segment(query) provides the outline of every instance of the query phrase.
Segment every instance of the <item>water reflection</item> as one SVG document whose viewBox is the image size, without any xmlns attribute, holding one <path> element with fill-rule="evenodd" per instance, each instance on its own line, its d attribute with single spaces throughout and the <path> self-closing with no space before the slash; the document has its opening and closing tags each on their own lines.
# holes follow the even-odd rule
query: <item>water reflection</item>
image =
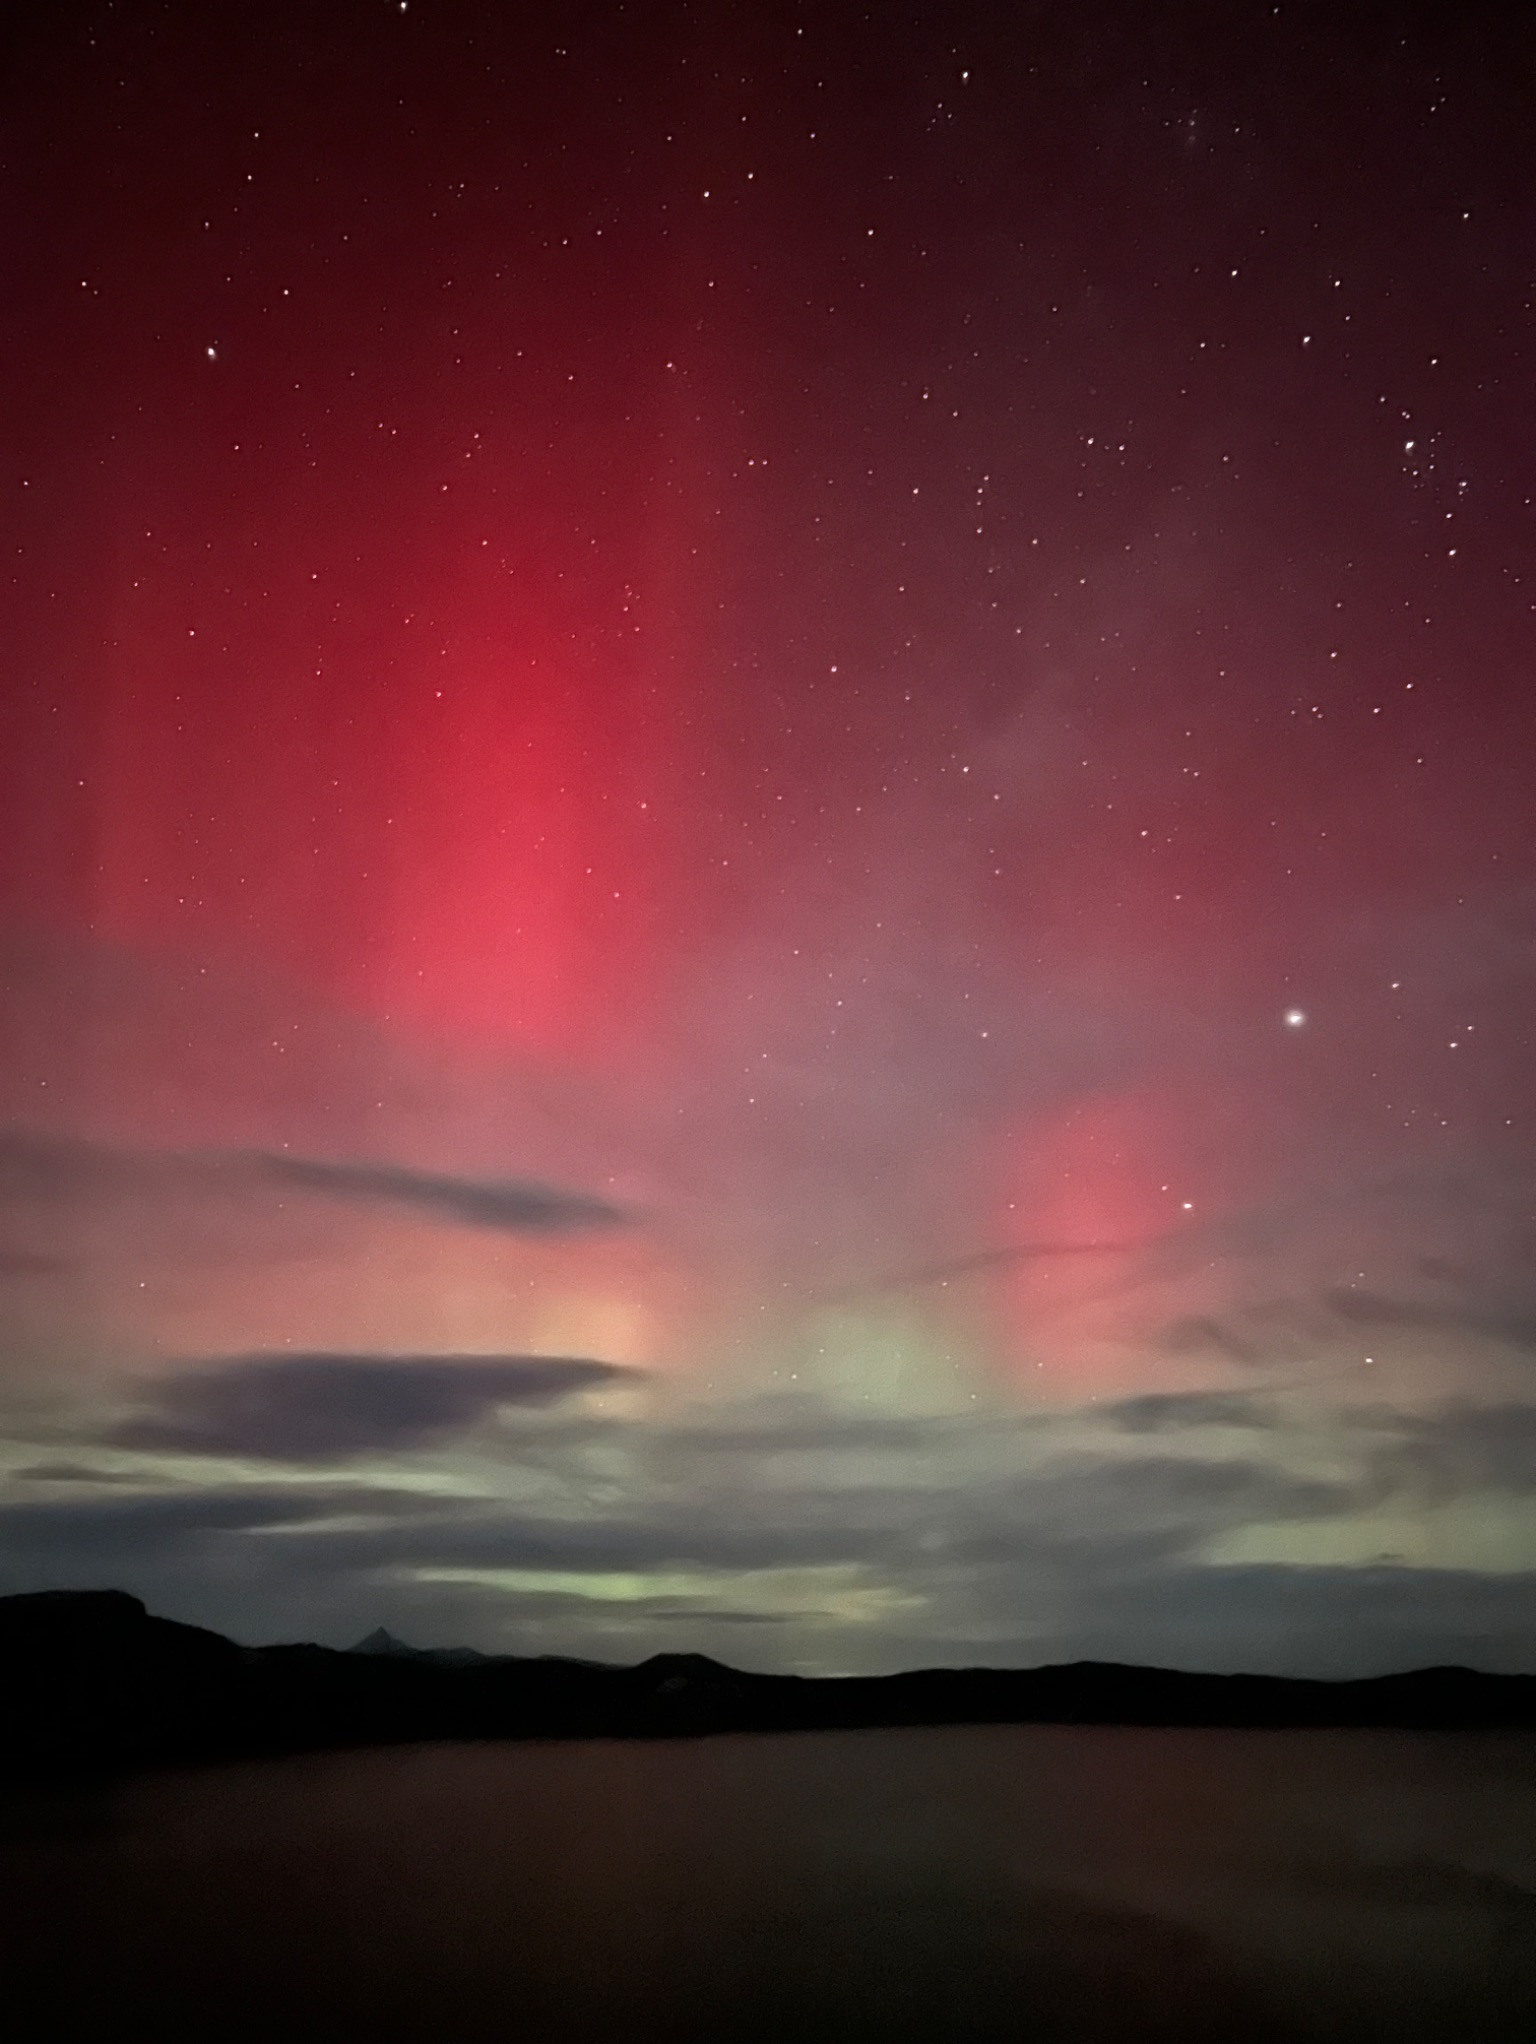
<svg viewBox="0 0 1536 2044">
<path fill-rule="evenodd" d="M 0 1829 L 0 1929 L 6 2006 L 24 2006 L 29 2040 L 134 2028 L 208 2039 L 705 2039 L 1122 2040 L 1527 2039 L 1536 2020 L 1536 1737 L 1130 1730 L 1043 1727 L 878 1732 L 676 1742 L 400 1749 L 144 1778 L 114 1790 L 10 1802 Z"/>
</svg>

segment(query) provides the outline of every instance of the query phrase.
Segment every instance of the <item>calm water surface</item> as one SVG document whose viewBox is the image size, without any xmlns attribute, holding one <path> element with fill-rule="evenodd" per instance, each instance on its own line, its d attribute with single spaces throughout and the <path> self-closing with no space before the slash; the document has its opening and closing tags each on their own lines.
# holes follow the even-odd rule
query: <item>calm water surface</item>
<svg viewBox="0 0 1536 2044">
<path fill-rule="evenodd" d="M 1109 2040 L 1493 2040 L 1536 2039 L 1536 1736 L 966 1728 L 643 1743 L 426 1747 L 157 1774 L 111 1790 L 0 1804 L 0 1999 L 17 2042 L 135 2033 L 227 2040 L 756 2039 Z"/>
</svg>

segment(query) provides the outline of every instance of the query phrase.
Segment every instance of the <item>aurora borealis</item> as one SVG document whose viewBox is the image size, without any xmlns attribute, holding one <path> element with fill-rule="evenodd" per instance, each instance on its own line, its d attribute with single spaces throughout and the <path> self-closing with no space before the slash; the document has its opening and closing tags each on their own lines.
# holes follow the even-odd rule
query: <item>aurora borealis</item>
<svg viewBox="0 0 1536 2044">
<path fill-rule="evenodd" d="M 431 4 L 171 10 L 60 4 L 12 35 L 3 82 L 6 669 L 0 698 L 0 1591 L 112 1584 L 241 1638 L 403 1636 L 628 1659 L 664 1646 L 815 1673 L 1092 1655 L 1189 1666 L 1348 1674 L 1439 1660 L 1536 1670 L 1535 742 L 1528 24 L 1491 8 L 571 6 Z"/>
</svg>

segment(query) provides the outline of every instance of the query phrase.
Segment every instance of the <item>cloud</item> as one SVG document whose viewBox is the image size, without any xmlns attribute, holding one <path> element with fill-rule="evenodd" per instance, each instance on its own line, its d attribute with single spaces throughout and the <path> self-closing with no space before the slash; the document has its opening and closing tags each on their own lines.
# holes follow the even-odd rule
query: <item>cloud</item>
<svg viewBox="0 0 1536 2044">
<path fill-rule="evenodd" d="M 254 1487 L 237 1490 L 188 1489 L 85 1501 L 50 1501 L 0 1505 L 0 1549 L 7 1563 L 44 1563 L 66 1569 L 81 1562 L 101 1568 L 105 1581 L 119 1564 L 127 1575 L 146 1557 L 199 1546 L 206 1535 L 237 1533 L 316 1518 L 328 1511 L 359 1509 L 359 1492 L 335 1490 L 320 1493 Z"/>
<path fill-rule="evenodd" d="M 15 1468 L 10 1473 L 13 1480 L 53 1484 L 116 1485 L 141 1485 L 141 1479 L 127 1471 L 99 1468 L 78 1462 L 56 1461 L 38 1463 Z"/>
<path fill-rule="evenodd" d="M 1519 1492 L 1536 1491 L 1536 1404 L 1525 1402 L 1479 1405 L 1457 1399 L 1425 1414 L 1394 1413 L 1387 1420 L 1395 1439 L 1379 1453 L 1378 1465 L 1399 1481 L 1411 1481 L 1442 1497 L 1478 1489 L 1498 1489 Z"/>
<path fill-rule="evenodd" d="M 839 1304 L 895 1292 L 919 1289 L 990 1270 L 1022 1263 L 1071 1258 L 1112 1257 L 1146 1245 L 1117 1242 L 1050 1242 L 994 1247 L 907 1270 L 889 1273 L 862 1283 L 822 1295 L 822 1304 Z"/>
<path fill-rule="evenodd" d="M 70 1268 L 65 1260 L 51 1255 L 19 1249 L 0 1247 L 0 1277 L 19 1277 L 54 1274 Z"/>
<path fill-rule="evenodd" d="M 689 1569 L 713 1574 L 847 1567 L 896 1587 L 920 1589 L 959 1568 L 974 1584 L 1004 1583 L 1039 1565 L 1084 1581 L 1152 1568 L 1172 1557 L 1192 1556 L 1211 1536 L 1252 1520 L 1326 1518 L 1356 1508 L 1372 1479 L 1340 1484 L 1295 1477 L 1252 1462 L 1174 1456 L 1119 1459 L 1073 1456 L 1029 1476 L 964 1491 L 898 1483 L 845 1488 L 775 1485 L 766 1472 L 733 1471 L 733 1480 L 710 1491 L 649 1488 L 641 1480 L 615 1508 L 528 1512 L 475 1504 L 428 1511 L 418 1496 L 410 1517 L 367 1528 L 315 1526 L 311 1535 L 285 1537 L 284 1549 L 311 1568 L 470 1568 L 644 1576 L 650 1570 Z"/>
<path fill-rule="evenodd" d="M 675 1421 L 654 1432 L 657 1447 L 683 1453 L 774 1456 L 789 1453 L 849 1453 L 872 1452 L 931 1455 L 937 1446 L 974 1439 L 978 1423 L 971 1414 L 909 1415 L 843 1409 L 816 1397 L 776 1393 L 722 1407 L 720 1418 Z M 1006 1422 L 992 1414 L 993 1430 L 1023 1430 L 1040 1425 L 1035 1416 L 1011 1416 Z"/>
<path fill-rule="evenodd" d="M 541 1356 L 396 1356 L 282 1352 L 203 1363 L 147 1386 L 147 1410 L 118 1426 L 108 1437 L 115 1445 L 296 1462 L 342 1460 L 371 1450 L 408 1451 L 468 1430 L 498 1406 L 543 1407 L 594 1385 L 635 1378 L 630 1368 L 594 1360 Z"/>
<path fill-rule="evenodd" d="M 467 1224 L 519 1233 L 546 1234 L 613 1228 L 626 1224 L 632 1218 L 624 1209 L 596 1196 L 551 1187 L 534 1181 L 492 1181 L 428 1173 L 386 1164 L 344 1163 L 260 1153 L 252 1160 L 263 1173 L 280 1181 L 339 1198 L 405 1205 Z"/>
<path fill-rule="evenodd" d="M 0 1580 L 127 1586 L 163 1609 L 244 1637 L 315 1633 L 344 1643 L 380 1622 L 488 1646 L 627 1656 L 683 1642 L 731 1657 L 757 1626 L 769 1664 L 873 1668 L 962 1660 L 1017 1664 L 1081 1656 L 1346 1673 L 1451 1658 L 1517 1666 L 1530 1652 L 1516 1615 L 1531 1580 L 1415 1568 L 1243 1566 L 1202 1560 L 1212 1540 L 1244 1524 L 1346 1518 L 1440 1470 L 1453 1488 L 1503 1467 L 1517 1474 L 1536 1450 L 1536 1407 L 1456 1407 L 1415 1415 L 1380 1409 L 1352 1470 L 1329 1481 L 1260 1460 L 1179 1453 L 1052 1453 L 1060 1429 L 1045 1430 L 1037 1469 L 988 1475 L 993 1424 L 974 1422 L 975 1459 L 958 1470 L 903 1469 L 897 1481 L 805 1480 L 781 1459 L 791 1415 L 762 1412 L 761 1459 L 744 1452 L 723 1466 L 705 1427 L 642 1418 L 604 1427 L 600 1463 L 560 1420 L 536 1430 L 541 1482 L 529 1502 L 332 1481 L 142 1495 L 81 1495 L 0 1507 Z M 291 1392 L 315 1362 L 357 1384 L 396 1359 L 252 1357 L 157 1384 L 159 1445 L 217 1433 L 221 1448 L 315 1460 L 316 1414 Z M 1237 1394 L 1193 1393 L 1126 1402 L 1130 1435 L 1223 1423 Z M 404 1367 L 450 1384 L 457 1369 L 511 1368 L 525 1404 L 552 1388 L 526 1379 L 530 1364 L 555 1369 L 554 1397 L 571 1379 L 558 1358 L 403 1358 Z M 431 1422 L 468 1423 L 487 1409 L 487 1386 L 470 1381 L 465 1407 Z M 239 1373 L 253 1395 L 218 1407 L 212 1389 Z M 428 1416 L 394 1406 L 388 1422 L 416 1440 Z M 334 1444 L 350 1417 L 321 1407 Z M 866 1422 L 849 1414 L 848 1441 L 867 1446 Z M 1096 1431 L 1116 1408 L 1078 1415 Z M 836 1415 L 827 1415 L 826 1445 L 840 1444 Z M 733 1430 L 743 1451 L 756 1429 Z"/>
<path fill-rule="evenodd" d="M 1079 1584 L 1120 1575 L 1139 1576 L 1179 1558 L 1194 1561 L 1215 1537 L 1255 1522 L 1325 1520 L 1353 1513 L 1382 1494 L 1384 1477 L 1369 1469 L 1332 1481 L 1300 1476 L 1262 1461 L 1189 1455 L 1101 1456 L 1086 1454 L 1059 1457 L 1038 1471 L 1006 1481 L 967 1500 L 950 1500 L 947 1550 L 973 1567 L 1001 1571 L 999 1581 L 1033 1561 L 1067 1573 Z M 911 1513 L 914 1553 L 922 1548 L 923 1513 Z"/>
<path fill-rule="evenodd" d="M 1210 1316 L 1197 1315 L 1183 1318 L 1170 1324 L 1162 1336 L 1163 1346 L 1173 1354 L 1186 1354 L 1213 1350 L 1235 1363 L 1249 1365 L 1262 1359 L 1260 1350 L 1251 1342 L 1236 1334 L 1227 1326 Z"/>
<path fill-rule="evenodd" d="M 528 1180 L 492 1180 L 427 1172 L 388 1163 L 344 1162 L 260 1151 L 129 1148 L 69 1137 L 52 1136 L 14 1127 L 0 1131 L 0 1196 L 29 1203 L 57 1203 L 125 1196 L 141 1199 L 149 1188 L 197 1187 L 210 1181 L 226 1192 L 278 1185 L 301 1188 L 335 1200 L 409 1207 L 471 1226 L 542 1236 L 622 1227 L 633 1218 L 624 1208 L 597 1196 Z M 0 1271 L 9 1257 L 24 1257 L 14 1268 L 41 1269 L 44 1263 L 20 1252 L 0 1252 Z"/>
<path fill-rule="evenodd" d="M 536 1512 L 448 1499 L 425 1499 L 417 1492 L 404 1508 L 371 1525 L 327 1526 L 318 1515 L 312 1527 L 283 1536 L 284 1563 L 297 1571 L 501 1570 L 552 1576 L 644 1576 L 678 1570 L 718 1576 L 785 1570 L 891 1566 L 902 1557 L 905 1534 L 888 1502 L 867 1503 L 856 1516 L 775 1501 L 717 1498 L 675 1505 L 631 1503 L 614 1512 Z"/>
<path fill-rule="evenodd" d="M 1465 1283 L 1472 1274 L 1467 1266 L 1439 1256 L 1425 1254 L 1414 1257 L 1414 1265 L 1421 1276 L 1438 1283 Z"/>
<path fill-rule="evenodd" d="M 1527 1308 L 1509 1306 L 1489 1307 L 1473 1303 L 1455 1304 L 1396 1299 L 1369 1292 L 1340 1288 L 1327 1294 L 1327 1302 L 1337 1316 L 1355 1324 L 1450 1330 L 1481 1335 L 1523 1349 L 1536 1351 L 1536 1314 Z"/>
<path fill-rule="evenodd" d="M 130 1164 L 130 1155 L 110 1146 L 75 1139 L 42 1135 L 18 1127 L 0 1129 L 0 1197 L 28 1200 L 64 1198 L 118 1181 Z"/>
<path fill-rule="evenodd" d="M 1234 1672 L 1299 1673 L 1341 1678 L 1447 1663 L 1514 1672 L 1534 1671 L 1529 1615 L 1536 1601 L 1536 1575 L 1387 1565 L 1329 1566 L 1251 1565 L 1177 1567 L 1135 1580 L 1094 1584 L 1072 1615 L 1071 1647 L 1088 1655 Z"/>
<path fill-rule="evenodd" d="M 0 1503 L 0 1593 L 48 1588 L 126 1587 L 169 1616 L 184 1611 L 237 1637 L 243 1632 L 240 1612 L 249 1592 L 264 1584 L 275 1590 L 278 1608 L 305 1588 L 302 1568 L 293 1566 L 310 1527 L 364 1513 L 390 1518 L 406 1514 L 421 1501 L 410 1494 L 357 1484 L 301 1487 L 285 1484 L 171 1490 Z"/>
<path fill-rule="evenodd" d="M 1272 1406 L 1244 1392 L 1184 1392 L 1143 1394 L 1100 1408 L 1100 1417 L 1123 1431 L 1137 1433 L 1176 1431 L 1191 1427 L 1213 1425 L 1257 1429 L 1275 1428 L 1280 1422 Z"/>
</svg>

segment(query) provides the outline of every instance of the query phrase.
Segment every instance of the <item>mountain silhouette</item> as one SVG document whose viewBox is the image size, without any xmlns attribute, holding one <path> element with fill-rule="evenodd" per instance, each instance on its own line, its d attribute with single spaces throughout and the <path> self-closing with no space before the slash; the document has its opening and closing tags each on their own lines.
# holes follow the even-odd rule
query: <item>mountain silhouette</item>
<svg viewBox="0 0 1536 2044">
<path fill-rule="evenodd" d="M 485 1662 L 491 1658 L 475 1648 L 466 1646 L 432 1649 L 421 1649 L 408 1646 L 380 1625 L 346 1651 L 354 1654 L 400 1657 L 427 1661 L 449 1666 L 466 1666 Z"/>
<path fill-rule="evenodd" d="M 247 1649 L 209 1630 L 153 1616 L 136 1596 L 108 1591 L 35 1593 L 0 1598 L 0 1772 L 72 1772 L 426 1740 L 697 1736 L 709 1733 L 1046 1722 L 1088 1724 L 1455 1729 L 1536 1725 L 1536 1676 L 1496 1675 L 1447 1666 L 1352 1681 L 1193 1673 L 1090 1661 L 1027 1669 L 935 1668 L 884 1676 L 821 1678 L 746 1673 L 697 1654 L 662 1653 L 632 1667 L 557 1657 L 487 1656 L 472 1648 L 412 1649 L 380 1627 L 346 1651 L 304 1643 Z"/>
<path fill-rule="evenodd" d="M 347 1650 L 355 1654 L 388 1655 L 412 1655 L 417 1651 L 396 1638 L 381 1626 L 375 1629 Z"/>
</svg>

